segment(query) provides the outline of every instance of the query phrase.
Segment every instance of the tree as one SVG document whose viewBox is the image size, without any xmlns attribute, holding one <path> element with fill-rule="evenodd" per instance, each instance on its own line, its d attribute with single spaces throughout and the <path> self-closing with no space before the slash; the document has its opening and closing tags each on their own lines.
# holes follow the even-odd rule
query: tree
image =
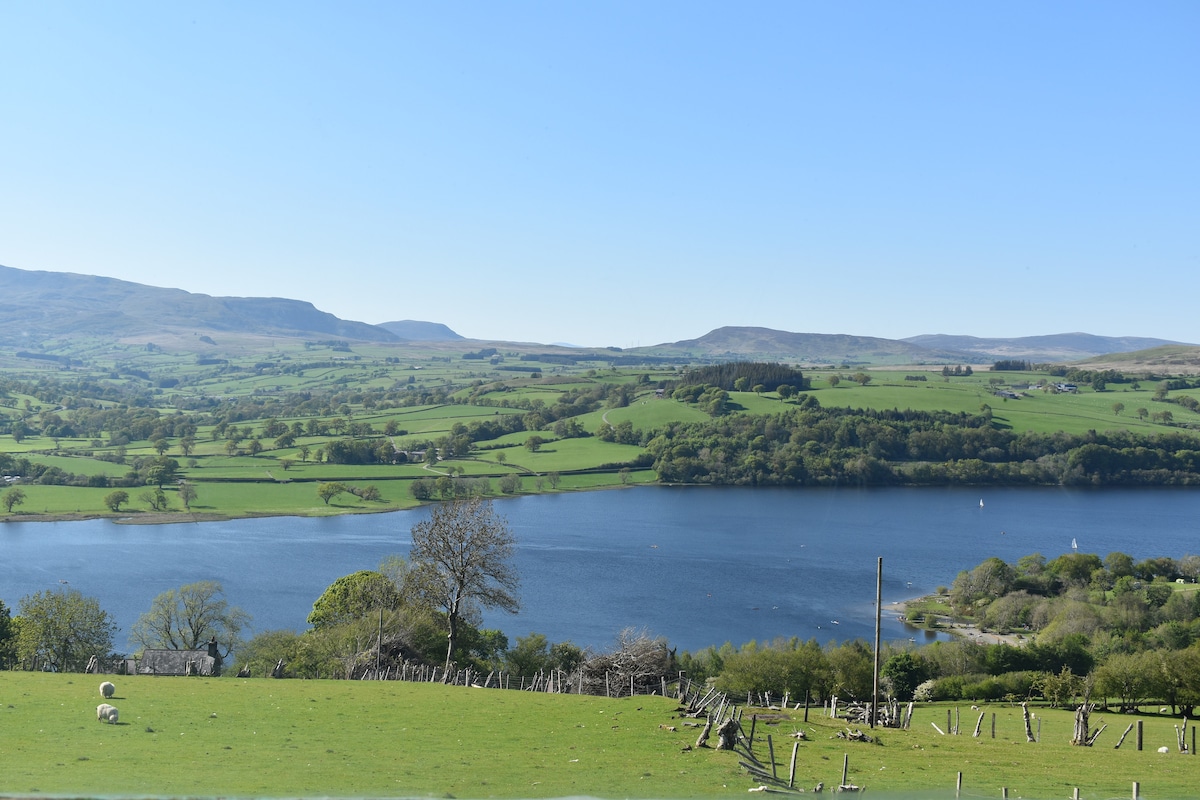
<svg viewBox="0 0 1200 800">
<path fill-rule="evenodd" d="M 339 482 L 323 482 L 318 485 L 317 492 L 319 497 L 323 500 L 326 505 L 329 505 L 330 501 L 343 493 L 348 492 L 348 486 Z"/>
<path fill-rule="evenodd" d="M 836 374 L 828 376 L 827 381 L 831 388 L 836 388 L 840 384 L 841 380 L 840 376 Z"/>
<path fill-rule="evenodd" d="M 1112 405 L 1113 414 L 1119 416 L 1123 413 L 1125 409 L 1125 405 L 1121 402 L 1117 402 Z"/>
<path fill-rule="evenodd" d="M 227 657 L 240 641 L 241 631 L 249 624 L 250 616 L 240 608 L 230 606 L 225 598 L 221 584 L 216 581 L 201 581 L 167 591 L 157 596 L 152 602 L 151 609 L 139 617 L 131 629 L 130 638 L 145 648 L 183 650 L 203 649 L 205 643 L 214 638 L 225 649 L 222 658 Z"/>
<path fill-rule="evenodd" d="M 14 507 L 23 504 L 26 498 L 24 491 L 18 487 L 12 487 L 0 496 L 7 512 L 11 514 Z"/>
<path fill-rule="evenodd" d="M 393 610 L 400 605 L 401 595 L 396 583 L 392 579 L 377 571 L 361 570 L 335 580 L 314 603 L 312 611 L 306 621 L 315 628 L 329 627 L 358 619 L 377 609 Z"/>
<path fill-rule="evenodd" d="M 541 436 L 534 435 L 527 438 L 525 442 L 525 447 L 531 452 L 537 452 L 545 441 Z"/>
<path fill-rule="evenodd" d="M 420 590 L 432 606 L 442 609 L 446 613 L 447 635 L 446 670 L 450 668 L 459 632 L 459 626 L 465 617 L 474 618 L 479 608 L 493 608 L 515 613 L 520 609 L 518 597 L 519 578 L 511 563 L 515 548 L 515 540 L 504 519 L 494 513 L 490 502 L 477 497 L 436 505 L 429 519 L 413 525 L 410 558 Z"/>
<path fill-rule="evenodd" d="M 911 700 L 918 685 L 930 677 L 929 666 L 922 657 L 911 652 L 905 651 L 893 655 L 884 663 L 880 674 L 891 682 L 892 696 L 901 701 Z"/>
<path fill-rule="evenodd" d="M 118 490 L 109 493 L 105 496 L 103 502 L 113 513 L 119 512 L 120 506 L 129 501 L 129 493 L 123 490 Z"/>
<path fill-rule="evenodd" d="M 4 602 L 0 599 L 0 669 L 8 669 L 12 667 L 16 654 L 16 643 L 18 627 L 11 617 L 11 612 Z"/>
<path fill-rule="evenodd" d="M 1138 407 L 1135 412 L 1139 419 L 1143 421 L 1148 417 L 1149 413 L 1146 407 Z"/>
<path fill-rule="evenodd" d="M 195 485 L 187 482 L 179 483 L 177 494 L 186 509 L 190 510 L 191 503 L 197 499 L 198 494 Z"/>
<path fill-rule="evenodd" d="M 161 489 L 164 484 L 170 481 L 175 480 L 178 474 L 179 466 L 178 462 L 174 459 L 160 455 L 151 461 L 144 470 L 145 484 L 154 485 Z"/>
<path fill-rule="evenodd" d="M 185 457 L 190 457 L 194 450 L 195 444 L 195 440 L 193 436 L 185 436 L 180 441 L 179 445 L 181 454 Z"/>
<path fill-rule="evenodd" d="M 21 661 L 36 669 L 44 666 L 55 671 L 82 671 L 92 656 L 106 657 L 111 654 L 117 627 L 95 598 L 86 597 L 76 589 L 54 591 L 47 590 L 23 597 L 19 603 L 19 617 L 18 650 Z"/>
<path fill-rule="evenodd" d="M 864 372 L 859 372 L 851 377 L 854 381 L 865 387 L 870 382 L 872 378 L 870 375 Z"/>
<path fill-rule="evenodd" d="M 153 511 L 164 511 L 167 507 L 167 500 L 165 492 L 161 488 L 157 488 L 153 491 L 147 490 L 140 493 L 138 499 L 150 506 Z"/>
</svg>

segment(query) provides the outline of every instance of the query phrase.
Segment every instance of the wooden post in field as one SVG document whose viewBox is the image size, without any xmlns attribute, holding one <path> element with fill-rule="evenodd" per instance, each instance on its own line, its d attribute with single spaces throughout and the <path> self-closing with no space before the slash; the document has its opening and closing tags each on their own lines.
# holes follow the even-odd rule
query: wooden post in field
<svg viewBox="0 0 1200 800">
<path fill-rule="evenodd" d="M 1073 800 L 1080 800 L 1079 790 L 1078 787 L 1074 787 L 1073 792 Z"/>
<path fill-rule="evenodd" d="M 769 758 L 771 763 L 772 775 L 773 779 L 777 779 L 775 760 L 773 746 L 773 741 L 772 736 L 768 733 L 767 738 L 769 754 Z"/>
<path fill-rule="evenodd" d="M 1008 791 L 1007 787 L 1002 787 L 1002 800 L 1008 800 Z"/>
<path fill-rule="evenodd" d="M 748 749 L 752 751 L 754 739 L 757 718 L 757 714 L 752 714 L 752 721 L 748 744 Z"/>
<path fill-rule="evenodd" d="M 955 795 L 956 799 L 960 796 L 962 787 L 963 775 L 961 771 L 957 773 Z"/>
<path fill-rule="evenodd" d="M 873 679 L 872 702 L 870 713 L 870 727 L 875 729 L 878 715 L 879 691 L 880 653 L 881 607 L 881 593 L 883 560 L 881 556 L 877 558 L 877 581 L 875 605 L 876 609 L 873 663 Z"/>
<path fill-rule="evenodd" d="M 952 712 L 948 707 L 946 711 L 947 715 L 946 728 L 947 732 L 953 735 L 954 731 L 952 723 Z"/>
<path fill-rule="evenodd" d="M 848 753 L 844 754 L 842 777 L 840 787 L 847 785 L 848 777 Z"/>
<path fill-rule="evenodd" d="M 1136 750 L 1140 753 L 1143 749 L 1143 721 L 1139 719 L 1136 723 Z M 1135 797 L 1136 795 L 1136 789 L 1135 791 Z"/>
<path fill-rule="evenodd" d="M 991 717 L 991 738 L 995 740 L 996 732 L 996 716 L 995 712 L 992 712 Z"/>
<path fill-rule="evenodd" d="M 1139 800 L 1140 792 L 1140 783 L 1135 780 L 1132 784 L 1132 796 L 1133 800 Z"/>
<path fill-rule="evenodd" d="M 789 788 L 794 788 L 794 782 L 799 743 L 798 741 L 797 741 L 793 743 L 793 750 L 790 765 L 789 776 L 789 780 L 788 784 Z"/>
<path fill-rule="evenodd" d="M 810 699 L 810 693 L 808 689 L 806 689 L 805 694 L 804 718 L 804 722 L 807 723 L 808 719 Z M 1193 730 L 1193 737 L 1194 735 L 1194 728 Z"/>
<path fill-rule="evenodd" d="M 1040 716 L 1037 719 L 1037 734 L 1036 741 L 1040 743 L 1040 736 L 1041 726 L 1042 720 Z"/>
</svg>

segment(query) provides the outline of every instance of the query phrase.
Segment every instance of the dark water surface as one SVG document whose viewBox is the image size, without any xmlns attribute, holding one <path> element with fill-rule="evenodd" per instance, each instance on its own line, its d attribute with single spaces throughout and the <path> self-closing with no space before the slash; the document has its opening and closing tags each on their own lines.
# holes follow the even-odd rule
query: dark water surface
<svg viewBox="0 0 1200 800">
<path fill-rule="evenodd" d="M 884 604 L 929 592 L 991 555 L 1010 561 L 1037 551 L 1051 559 L 1070 550 L 1073 537 L 1082 552 L 1124 551 L 1137 558 L 1200 552 L 1200 492 L 1191 490 L 967 489 L 775 489 L 646 487 L 626 490 L 524 497 L 494 502 L 516 535 L 523 609 L 519 615 L 487 615 L 484 624 L 504 630 L 511 642 L 536 630 L 551 639 L 604 649 L 624 627 L 643 628 L 684 650 L 786 636 L 825 640 L 872 636 L 876 557 L 884 558 Z M 330 518 L 276 518 L 151 526 L 119 525 L 107 521 L 0 523 L 0 597 L 15 613 L 21 596 L 65 585 L 97 598 L 121 628 L 116 645 L 121 649 L 131 625 L 160 592 L 199 580 L 220 580 L 230 601 L 252 614 L 254 631 L 284 628 L 303 630 L 312 603 L 334 579 L 360 569 L 375 569 L 387 554 L 408 554 L 410 528 L 429 512 L 417 510 Z M 885 613 L 884 638 L 924 638 Z"/>
</svg>

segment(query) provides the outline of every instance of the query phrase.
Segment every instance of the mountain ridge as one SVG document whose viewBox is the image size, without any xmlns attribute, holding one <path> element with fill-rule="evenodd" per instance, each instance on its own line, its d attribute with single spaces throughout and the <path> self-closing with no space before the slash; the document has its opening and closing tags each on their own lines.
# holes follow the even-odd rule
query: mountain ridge
<svg viewBox="0 0 1200 800">
<path fill-rule="evenodd" d="M 1005 359 L 1060 363 L 1120 355 L 1123 364 L 1130 359 L 1122 354 L 1165 347 L 1182 348 L 1182 354 L 1173 353 L 1169 362 L 1200 360 L 1191 350 L 1195 345 L 1145 337 L 1108 337 L 1079 332 L 1010 338 L 987 338 L 962 335 L 928 334 L 898 339 L 841 334 L 799 333 L 754 326 L 721 326 L 695 338 L 636 348 L 573 348 L 563 345 L 466 339 L 441 323 L 402 319 L 377 325 L 340 319 L 304 301 L 281 298 L 216 297 L 85 274 L 23 270 L 0 265 L 0 343 L 24 348 L 45 340 L 90 337 L 136 340 L 167 332 L 191 338 L 207 333 L 349 339 L 373 342 L 402 342 L 445 347 L 457 342 L 485 342 L 528 349 L 550 348 L 593 353 L 601 359 L 610 354 L 678 359 L 790 361 L 809 365 L 933 365 L 949 363 L 981 363 Z"/>
</svg>

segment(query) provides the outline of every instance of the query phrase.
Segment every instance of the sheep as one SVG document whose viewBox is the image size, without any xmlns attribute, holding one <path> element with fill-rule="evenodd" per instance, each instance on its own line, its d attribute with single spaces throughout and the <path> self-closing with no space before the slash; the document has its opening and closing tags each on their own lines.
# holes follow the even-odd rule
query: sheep
<svg viewBox="0 0 1200 800">
<path fill-rule="evenodd" d="M 111 682 L 105 681 L 100 684 L 99 690 L 103 698 L 107 699 L 112 698 L 115 692 L 115 687 Z"/>
<path fill-rule="evenodd" d="M 119 718 L 119 714 L 117 708 L 106 703 L 97 706 L 97 717 L 98 721 L 106 721 L 110 724 L 116 724 Z"/>
</svg>

